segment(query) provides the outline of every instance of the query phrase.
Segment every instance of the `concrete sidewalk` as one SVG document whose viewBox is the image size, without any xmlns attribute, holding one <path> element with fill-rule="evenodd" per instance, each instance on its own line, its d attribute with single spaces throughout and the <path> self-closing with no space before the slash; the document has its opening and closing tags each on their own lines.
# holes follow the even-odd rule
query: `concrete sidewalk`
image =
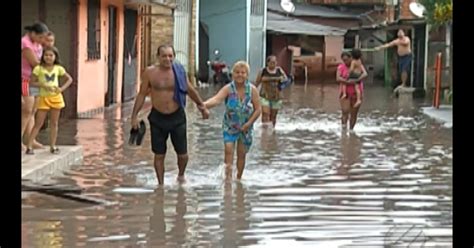
<svg viewBox="0 0 474 248">
<path fill-rule="evenodd" d="M 27 179 L 33 181 L 40 181 L 59 173 L 64 170 L 68 169 L 73 165 L 80 164 L 83 159 L 83 151 L 82 146 L 57 146 L 60 150 L 60 154 L 51 154 L 49 151 L 49 147 L 45 146 L 45 148 L 35 150 L 35 155 L 26 155 L 23 151 L 22 156 L 22 179 Z"/>
<path fill-rule="evenodd" d="M 453 119 L 452 106 L 450 105 L 441 105 L 439 109 L 437 109 L 433 107 L 428 107 L 422 108 L 422 112 L 432 118 L 439 122 L 443 123 L 445 127 L 450 128 L 452 128 L 453 124 Z"/>
</svg>

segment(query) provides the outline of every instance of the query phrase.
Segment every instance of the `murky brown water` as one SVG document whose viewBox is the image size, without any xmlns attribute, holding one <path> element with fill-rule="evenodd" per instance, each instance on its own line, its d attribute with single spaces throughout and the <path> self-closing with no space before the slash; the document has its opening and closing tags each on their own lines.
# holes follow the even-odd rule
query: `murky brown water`
<svg viewBox="0 0 474 248">
<path fill-rule="evenodd" d="M 22 231 L 23 247 L 290 247 L 444 247 L 452 247 L 452 130 L 444 128 L 423 116 L 418 109 L 419 104 L 400 104 L 381 88 L 368 88 L 355 134 L 343 134 L 340 129 L 336 86 L 311 86 L 306 89 L 295 85 L 285 92 L 285 108 L 281 111 L 275 133 L 262 130 L 258 121 L 254 145 L 249 155 L 242 182 L 224 181 L 220 173 L 224 155 L 220 130 L 223 106 L 212 110 L 211 120 L 205 121 L 200 119 L 194 106 L 188 106 L 188 131 L 190 158 L 187 173 L 187 181 L 183 186 L 174 181 L 177 174 L 174 155 L 170 149 L 164 188 L 157 189 L 148 134 L 141 148 L 130 147 L 125 143 L 128 138 L 130 106 L 106 113 L 93 119 L 84 119 L 64 124 L 60 131 L 62 144 L 83 144 L 85 156 L 84 164 L 56 179 L 59 183 L 78 185 L 84 188 L 87 195 L 118 202 L 112 206 L 92 206 L 38 194 L 31 194 L 23 199 Z M 202 93 L 208 97 L 216 89 L 204 88 Z"/>
</svg>

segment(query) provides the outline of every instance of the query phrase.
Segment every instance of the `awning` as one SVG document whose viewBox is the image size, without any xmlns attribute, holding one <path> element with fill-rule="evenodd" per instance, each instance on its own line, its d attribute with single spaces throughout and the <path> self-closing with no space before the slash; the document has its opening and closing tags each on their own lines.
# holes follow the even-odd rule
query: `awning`
<svg viewBox="0 0 474 248">
<path fill-rule="evenodd" d="M 302 16 L 311 17 L 333 18 L 342 19 L 351 19 L 356 20 L 361 19 L 359 15 L 355 13 L 339 11 L 321 5 L 311 4 L 301 4 L 296 2 L 298 1 L 294 1 L 295 11 L 290 15 L 295 16 L 304 17 Z M 282 9 L 280 4 L 281 0 L 267 0 L 267 9 L 274 12 L 277 12 L 281 14 L 287 13 Z"/>
<path fill-rule="evenodd" d="M 342 36 L 346 33 L 345 29 L 317 24 L 301 20 L 288 17 L 274 13 L 268 12 L 267 17 L 267 25 L 266 30 L 277 33 L 288 34 L 308 35 L 315 36 Z"/>
<path fill-rule="evenodd" d="M 388 30 L 395 30 L 401 27 L 411 26 L 418 25 L 423 25 L 427 23 L 425 18 L 414 18 L 412 19 L 401 19 L 390 23 L 384 22 L 377 24 L 375 24 L 364 26 L 350 28 L 349 31 L 370 30 L 381 30 L 379 29 Z"/>
</svg>

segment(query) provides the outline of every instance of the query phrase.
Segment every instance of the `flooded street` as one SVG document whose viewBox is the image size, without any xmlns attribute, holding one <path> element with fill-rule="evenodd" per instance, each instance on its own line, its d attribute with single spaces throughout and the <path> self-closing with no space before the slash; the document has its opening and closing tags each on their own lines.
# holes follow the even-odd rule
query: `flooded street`
<svg viewBox="0 0 474 248">
<path fill-rule="evenodd" d="M 452 129 L 448 129 L 424 116 L 419 110 L 423 103 L 403 104 L 392 98 L 387 90 L 379 87 L 367 87 L 365 98 L 354 133 L 343 133 L 340 128 L 340 109 L 335 85 L 319 85 L 304 87 L 296 84 L 284 92 L 284 108 L 280 111 L 275 132 L 262 130 L 260 120 L 256 122 L 254 143 L 248 156 L 242 181 L 225 181 L 222 176 L 223 152 L 221 125 L 223 105 L 211 110 L 210 120 L 202 120 L 195 106 L 188 99 L 188 146 L 190 158 L 186 173 L 186 184 L 176 183 L 177 170 L 175 153 L 169 142 L 164 187 L 158 189 L 154 169 L 148 128 L 144 144 L 138 148 L 127 145 L 130 126 L 128 119 L 131 112 L 131 105 L 90 118 L 71 121 L 60 126 L 58 142 L 62 144 L 81 144 L 84 149 L 84 162 L 53 180 L 58 183 L 78 186 L 84 189 L 83 194 L 118 203 L 110 206 L 94 206 L 35 193 L 23 196 L 22 221 L 22 247 L 310 247 L 451 247 L 452 237 Z M 200 89 L 205 100 L 217 90 L 211 87 Z"/>
</svg>

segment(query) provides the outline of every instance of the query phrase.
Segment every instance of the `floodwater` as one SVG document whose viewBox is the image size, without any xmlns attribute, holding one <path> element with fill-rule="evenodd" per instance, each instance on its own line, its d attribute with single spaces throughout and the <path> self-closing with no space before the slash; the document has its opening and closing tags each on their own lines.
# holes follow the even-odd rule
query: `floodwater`
<svg viewBox="0 0 474 248">
<path fill-rule="evenodd" d="M 176 183 L 177 169 L 175 156 L 169 143 L 164 187 L 158 187 L 152 163 L 149 133 L 141 147 L 131 147 L 127 144 L 129 128 L 130 104 L 91 118 L 64 123 L 60 128 L 60 144 L 81 144 L 84 148 L 84 162 L 52 180 L 59 184 L 76 185 L 84 189 L 83 194 L 116 203 L 112 205 L 90 205 L 36 193 L 24 194 L 22 213 L 22 247 L 303 247 L 452 247 L 452 129 L 448 129 L 424 116 L 419 110 L 423 102 L 400 102 L 381 87 L 367 87 L 364 104 L 354 133 L 343 133 L 340 128 L 337 87 L 333 85 L 314 85 L 307 88 L 296 84 L 284 92 L 284 107 L 280 113 L 275 131 L 262 129 L 257 120 L 254 143 L 248 156 L 242 181 L 225 180 L 222 174 L 223 152 L 221 125 L 223 105 L 211 110 L 211 120 L 202 120 L 193 104 L 187 104 L 189 160 L 185 184 Z M 199 89 L 205 99 L 217 91 L 214 87 Z"/>
</svg>

